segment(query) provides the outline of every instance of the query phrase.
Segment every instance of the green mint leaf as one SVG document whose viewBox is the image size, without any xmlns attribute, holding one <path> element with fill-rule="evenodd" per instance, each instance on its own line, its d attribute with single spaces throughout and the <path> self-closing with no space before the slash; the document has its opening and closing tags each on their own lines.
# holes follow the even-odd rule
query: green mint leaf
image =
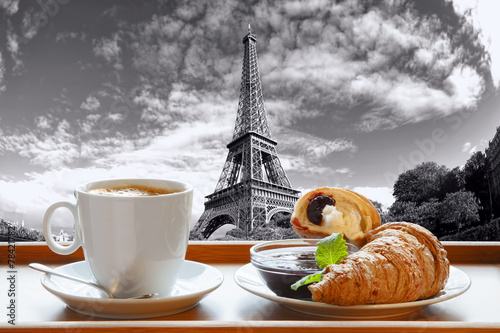
<svg viewBox="0 0 500 333">
<path fill-rule="evenodd" d="M 336 264 L 340 263 L 348 254 L 346 245 L 342 234 L 338 233 L 334 233 L 329 236 L 325 238 L 318 242 L 316 253 L 316 261 L 319 267 L 323 268 L 329 265 Z"/>
<path fill-rule="evenodd" d="M 291 289 L 295 290 L 296 291 L 299 287 L 312 283 L 321 281 L 322 278 L 325 272 L 325 268 L 323 271 L 316 273 L 308 275 L 291 285 Z"/>
<path fill-rule="evenodd" d="M 326 271 L 326 266 L 340 263 L 348 254 L 346 245 L 342 234 L 338 233 L 334 233 L 318 242 L 317 249 L 315 253 L 318 266 L 324 269 L 320 272 L 311 274 L 302 278 L 291 286 L 292 289 L 296 291 L 301 286 L 321 281 L 322 278 Z"/>
</svg>

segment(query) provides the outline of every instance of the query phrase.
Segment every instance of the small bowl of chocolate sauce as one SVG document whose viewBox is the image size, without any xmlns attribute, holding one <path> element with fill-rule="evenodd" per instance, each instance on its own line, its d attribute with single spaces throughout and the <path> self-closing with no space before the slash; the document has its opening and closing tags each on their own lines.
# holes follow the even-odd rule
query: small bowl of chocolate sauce
<svg viewBox="0 0 500 333">
<path fill-rule="evenodd" d="M 254 245 L 250 250 L 251 262 L 258 272 L 261 278 L 272 291 L 278 296 L 299 299 L 311 299 L 311 294 L 307 286 L 301 286 L 295 291 L 290 286 L 303 277 L 321 271 L 316 262 L 315 255 L 317 244 L 321 239 L 293 239 L 291 240 L 282 240 L 265 242 Z M 348 253 L 356 252 L 359 248 L 352 244 L 346 243 Z"/>
</svg>

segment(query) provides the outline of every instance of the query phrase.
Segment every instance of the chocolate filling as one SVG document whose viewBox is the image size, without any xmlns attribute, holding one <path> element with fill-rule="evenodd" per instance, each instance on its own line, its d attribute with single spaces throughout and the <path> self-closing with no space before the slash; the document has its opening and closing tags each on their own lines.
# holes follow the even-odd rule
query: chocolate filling
<svg viewBox="0 0 500 333">
<path fill-rule="evenodd" d="M 328 196 L 318 196 L 311 200 L 307 208 L 307 216 L 310 222 L 316 225 L 320 225 L 322 221 L 322 211 L 326 205 L 330 205 L 335 206 L 335 200 Z"/>
</svg>

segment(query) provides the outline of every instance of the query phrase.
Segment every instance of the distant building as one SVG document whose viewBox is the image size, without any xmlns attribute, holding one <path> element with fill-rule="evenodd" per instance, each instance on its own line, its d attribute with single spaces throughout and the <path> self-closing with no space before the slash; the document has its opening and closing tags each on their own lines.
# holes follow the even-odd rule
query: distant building
<svg viewBox="0 0 500 333">
<path fill-rule="evenodd" d="M 488 160 L 489 164 L 489 184 L 494 201 L 500 200 L 500 126 L 499 126 L 493 139 L 489 142 L 489 146 L 486 150 L 486 156 Z"/>
</svg>

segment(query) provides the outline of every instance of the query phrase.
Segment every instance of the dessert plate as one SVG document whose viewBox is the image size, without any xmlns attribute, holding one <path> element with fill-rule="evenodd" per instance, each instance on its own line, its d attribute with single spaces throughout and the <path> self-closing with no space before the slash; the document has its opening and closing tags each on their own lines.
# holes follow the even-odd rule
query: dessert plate
<svg viewBox="0 0 500 333">
<path fill-rule="evenodd" d="M 415 311 L 425 306 L 449 300 L 462 294 L 470 288 L 471 281 L 468 275 L 456 267 L 451 266 L 449 279 L 447 284 L 444 289 L 434 296 L 428 299 L 411 302 L 392 304 L 376 304 L 366 305 L 344 306 L 333 305 L 305 300 L 295 299 L 278 296 L 268 288 L 260 278 L 256 268 L 251 264 L 247 264 L 242 267 L 235 273 L 234 278 L 235 282 L 241 287 L 249 292 L 264 298 L 278 303 L 292 310 L 308 314 L 327 317 L 350 319 L 373 319 L 404 315 Z"/>
<path fill-rule="evenodd" d="M 105 294 L 94 288 L 72 281 L 47 274 L 41 277 L 42 286 L 63 301 L 69 308 L 77 312 L 93 317 L 120 319 L 137 319 L 158 317 L 171 315 L 186 311 L 196 306 L 201 299 L 220 286 L 223 280 L 223 274 L 215 268 L 204 264 L 185 260 L 176 285 L 170 297 L 156 297 L 145 299 L 109 299 Z M 56 268 L 57 271 L 86 279 L 92 280 L 92 275 L 85 261 L 81 261 Z"/>
</svg>

